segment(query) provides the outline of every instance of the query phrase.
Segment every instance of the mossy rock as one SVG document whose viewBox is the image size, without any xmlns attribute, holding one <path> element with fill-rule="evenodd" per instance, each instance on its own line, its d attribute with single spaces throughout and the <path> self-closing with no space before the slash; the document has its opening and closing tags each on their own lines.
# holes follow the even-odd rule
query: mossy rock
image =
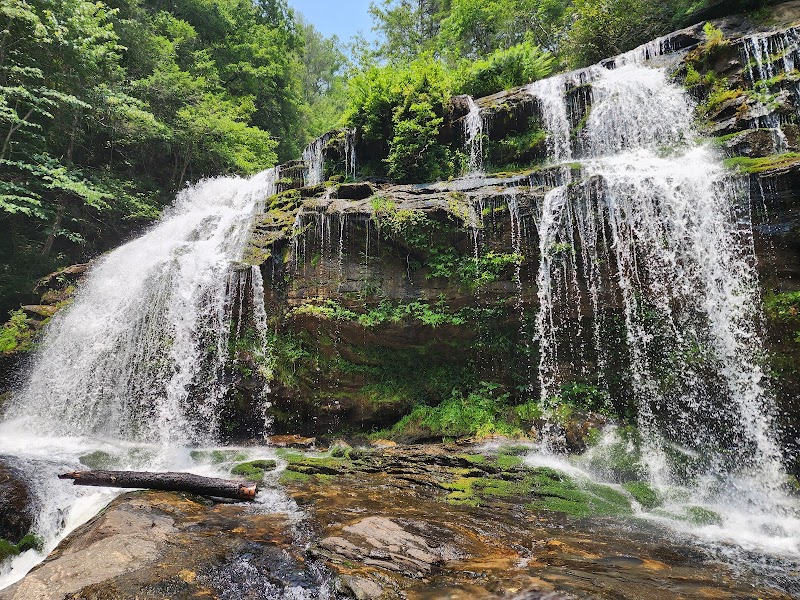
<svg viewBox="0 0 800 600">
<path fill-rule="evenodd" d="M 685 508 L 686 520 L 695 525 L 705 526 L 706 525 L 717 525 L 721 526 L 723 522 L 722 518 L 718 513 L 700 506 L 689 506 Z"/>
<path fill-rule="evenodd" d="M 39 536 L 29 533 L 23 537 L 17 545 L 19 552 L 24 552 L 28 550 L 35 550 L 41 552 L 44 546 L 44 540 Z"/>
<path fill-rule="evenodd" d="M 118 467 L 120 463 L 120 458 L 109 453 L 99 450 L 78 457 L 81 464 L 92 469 L 112 469 Z"/>
<path fill-rule="evenodd" d="M 218 464 L 244 461 L 248 456 L 240 451 L 232 450 L 213 450 L 209 451 L 203 450 L 195 450 L 190 452 L 190 457 L 197 463 L 205 463 Z"/>
<path fill-rule="evenodd" d="M 626 496 L 610 487 L 590 482 L 577 482 L 571 478 L 553 469 L 541 467 L 532 469 L 518 468 L 513 471 L 502 471 L 495 475 L 479 474 L 473 471 L 465 474 L 442 486 L 450 492 L 446 500 L 452 504 L 472 506 L 482 506 L 497 499 L 510 498 L 536 498 L 525 506 L 531 510 L 563 513 L 577 517 L 630 515 L 633 511 Z"/>
<path fill-rule="evenodd" d="M 287 466 L 287 470 L 310 475 L 340 475 L 349 470 L 350 459 L 331 456 L 329 457 L 303 457 L 298 459 L 290 460 Z"/>
<path fill-rule="evenodd" d="M 274 470 L 277 466 L 277 461 L 269 459 L 261 459 L 238 464 L 231 469 L 232 474 L 242 476 L 249 480 L 258 482 L 262 481 L 267 472 Z"/>
<path fill-rule="evenodd" d="M 0 538 L 0 563 L 10 557 L 18 555 L 21 552 L 17 545 L 7 540 Z"/>
<path fill-rule="evenodd" d="M 797 167 L 800 163 L 800 153 L 788 152 L 790 153 L 778 154 L 759 158 L 741 157 L 743 156 L 726 159 L 724 163 L 727 168 L 737 170 L 742 173 L 747 174 L 759 174 L 774 171 L 779 171 L 786 170 Z"/>
<path fill-rule="evenodd" d="M 642 507 L 649 509 L 656 508 L 662 504 L 662 500 L 657 491 L 652 488 L 649 484 L 639 481 L 631 481 L 621 485 Z"/>
</svg>

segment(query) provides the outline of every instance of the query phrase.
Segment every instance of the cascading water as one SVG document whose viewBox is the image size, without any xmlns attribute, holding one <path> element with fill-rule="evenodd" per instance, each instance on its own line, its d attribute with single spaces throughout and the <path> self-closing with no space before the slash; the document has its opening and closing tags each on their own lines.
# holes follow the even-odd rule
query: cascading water
<svg viewBox="0 0 800 600">
<path fill-rule="evenodd" d="M 482 113 L 480 108 L 471 96 L 467 96 L 467 99 L 469 111 L 464 120 L 465 147 L 468 155 L 468 176 L 480 176 L 483 172 L 483 135 L 484 125 Z"/>
<path fill-rule="evenodd" d="M 659 518 L 678 515 L 672 522 L 681 528 L 680 512 L 699 505 L 719 516 L 717 523 L 694 528 L 713 539 L 736 539 L 741 545 L 800 555 L 800 513 L 797 503 L 783 492 L 786 478 L 775 438 L 771 400 L 763 387 L 760 299 L 753 249 L 747 186 L 725 171 L 715 151 L 700 140 L 693 128 L 694 105 L 683 89 L 667 80 L 666 70 L 643 65 L 642 60 L 656 56 L 664 44 L 652 44 L 619 58 L 611 68 L 597 65 L 580 73 L 580 79 L 591 83 L 591 108 L 581 139 L 582 181 L 556 187 L 542 201 L 538 222 L 540 265 L 537 282 L 540 305 L 536 336 L 540 345 L 539 383 L 544 401 L 564 382 L 559 372 L 569 358 L 570 327 L 579 327 L 581 306 L 591 307 L 599 365 L 619 350 L 601 342 L 601 330 L 617 317 L 608 314 L 608 304 L 619 304 L 629 367 L 629 375 L 638 410 L 642 472 L 670 500 Z M 565 81 L 578 80 L 574 73 L 529 87 L 539 103 L 555 163 L 570 159 Z M 579 271 L 585 286 L 571 285 Z"/>
<path fill-rule="evenodd" d="M 323 150 L 328 141 L 328 136 L 323 136 L 314 140 L 303 150 L 302 159 L 305 164 L 305 169 L 304 182 L 306 186 L 313 186 L 320 185 L 324 180 L 324 166 L 325 164 Z"/>
<path fill-rule="evenodd" d="M 98 434 L 121 439 L 182 444 L 214 441 L 218 426 L 219 403 L 224 392 L 220 375 L 227 357 L 232 294 L 240 276 L 232 265 L 241 257 L 252 220 L 263 199 L 275 192 L 276 171 L 265 172 L 251 179 L 210 179 L 180 193 L 176 203 L 148 233 L 99 259 L 72 305 L 53 319 L 25 384 L 6 413 L 6 418 L 25 418 L 33 429 L 52 435 L 66 430 L 78 434 Z"/>
<path fill-rule="evenodd" d="M 788 148 L 785 134 L 781 128 L 783 124 L 780 116 L 770 105 L 776 98 L 770 88 L 784 77 L 791 82 L 795 79 L 796 67 L 800 61 L 800 29 L 793 28 L 779 34 L 754 35 L 742 40 L 742 55 L 749 84 L 756 93 L 749 95 L 756 105 L 750 112 L 752 116 L 751 127 L 758 129 L 768 129 L 772 135 L 775 153 L 786 152 Z M 795 82 L 791 87 L 796 104 L 800 98 L 800 82 Z"/>
<path fill-rule="evenodd" d="M 556 164 L 569 161 L 572 157 L 572 151 L 570 135 L 571 131 L 567 106 L 564 100 L 564 94 L 566 93 L 567 81 L 565 76 L 557 76 L 538 81 L 528 86 L 527 92 L 538 100 L 543 124 L 548 133 L 548 153 L 551 160 Z"/>
<path fill-rule="evenodd" d="M 345 144 L 344 148 L 345 160 L 345 174 L 350 177 L 355 178 L 357 173 L 356 133 L 356 129 L 348 129 L 345 134 Z"/>
<path fill-rule="evenodd" d="M 224 465 L 210 466 L 192 459 L 186 445 L 213 444 L 218 436 L 226 378 L 222 376 L 228 356 L 235 313 L 243 313 L 245 296 L 254 300 L 251 321 L 265 347 L 266 317 L 263 307 L 263 284 L 259 269 L 241 270 L 236 264 L 241 258 L 254 214 L 262 208 L 264 199 L 276 191 L 277 169 L 266 171 L 250 179 L 224 178 L 206 180 L 179 193 L 175 203 L 147 233 L 100 258 L 93 266 L 72 305 L 59 312 L 49 326 L 24 384 L 7 408 L 0 429 L 0 453 L 25 473 L 40 506 L 34 531 L 46 540 L 45 551 L 50 551 L 67 532 L 95 514 L 117 492 L 89 490 L 57 480 L 57 473 L 83 468 L 88 454 L 120 468 L 189 470 L 203 474 L 225 475 Z M 16 580 L 43 557 L 30 550 L 2 568 L 0 588 Z M 244 454 L 270 456 L 270 449 L 250 450 Z"/>
</svg>

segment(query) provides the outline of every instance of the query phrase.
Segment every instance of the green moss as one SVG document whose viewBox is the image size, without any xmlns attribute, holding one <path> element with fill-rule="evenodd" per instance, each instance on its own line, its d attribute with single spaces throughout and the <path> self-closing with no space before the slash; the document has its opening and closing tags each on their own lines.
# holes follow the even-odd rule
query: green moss
<svg viewBox="0 0 800 600">
<path fill-rule="evenodd" d="M 496 463 L 499 468 L 504 469 L 509 469 L 515 467 L 521 466 L 523 463 L 523 459 L 518 456 L 503 454 L 501 454 L 496 457 Z"/>
<path fill-rule="evenodd" d="M 286 470 L 280 474 L 279 482 L 281 485 L 285 485 L 295 483 L 304 483 L 308 481 L 311 477 L 310 475 L 303 473 L 295 471 Z"/>
<path fill-rule="evenodd" d="M 635 500 L 645 508 L 650 509 L 655 508 L 661 505 L 662 501 L 657 492 L 647 483 L 639 481 L 622 483 L 622 487 L 633 496 Z"/>
<path fill-rule="evenodd" d="M 589 482 L 581 482 L 580 486 L 568 478 L 563 477 L 557 478 L 550 477 L 550 481 L 536 489 L 532 491 L 542 496 L 530 506 L 556 512 L 562 512 L 576 517 L 629 515 L 633 512 L 625 495 L 609 487 Z"/>
<path fill-rule="evenodd" d="M 485 455 L 479 454 L 461 454 L 457 456 L 473 464 L 480 465 L 486 464 L 488 459 Z"/>
<path fill-rule="evenodd" d="M 486 142 L 487 154 L 487 162 L 492 165 L 495 170 L 507 170 L 510 165 L 531 165 L 542 160 L 546 157 L 546 150 L 547 132 L 542 128 L 541 124 L 537 118 L 531 117 L 526 128 L 522 132 L 510 135 L 496 141 L 490 141 Z"/>
<path fill-rule="evenodd" d="M 441 486 L 449 492 L 446 498 L 449 503 L 460 505 L 481 506 L 498 499 L 509 498 L 525 498 L 534 497 L 534 500 L 526 505 L 530 510 L 541 511 L 559 512 L 579 517 L 625 515 L 632 514 L 632 510 L 626 497 L 612 488 L 589 482 L 577 482 L 565 475 L 549 468 L 522 469 L 517 468 L 512 471 L 506 470 L 495 476 L 470 476 L 466 473 Z"/>
<path fill-rule="evenodd" d="M 204 450 L 195 450 L 190 452 L 190 456 L 196 463 L 205 463 L 218 464 L 244 461 L 247 457 L 247 454 L 234 450 L 217 450 L 208 451 Z"/>
<path fill-rule="evenodd" d="M 231 469 L 232 474 L 242 476 L 251 481 L 259 482 L 263 480 L 267 472 L 274 470 L 277 466 L 277 461 L 268 459 L 261 459 L 238 464 Z"/>
<path fill-rule="evenodd" d="M 800 323 L 800 291 L 790 292 L 774 292 L 770 291 L 765 294 L 764 299 L 765 310 L 769 319 L 787 323 Z"/>
<path fill-rule="evenodd" d="M 20 552 L 19 548 L 14 544 L 6 539 L 0 538 L 0 561 L 3 561 L 12 556 L 18 555 Z"/>
<path fill-rule="evenodd" d="M 590 452 L 584 456 L 592 471 L 601 475 L 605 480 L 623 482 L 640 481 L 646 476 L 645 469 L 641 463 L 640 438 L 638 430 L 632 427 L 617 428 L 612 434 L 612 438 L 607 440 L 602 444 L 595 445 Z"/>
<path fill-rule="evenodd" d="M 290 211 L 295 210 L 299 205 L 302 199 L 300 189 L 289 189 L 274 195 L 267 199 L 266 204 L 269 210 Z"/>
<path fill-rule="evenodd" d="M 41 552 L 44 546 L 44 540 L 40 537 L 29 533 L 23 537 L 17 545 L 19 552 L 24 552 L 32 549 Z"/>
<path fill-rule="evenodd" d="M 729 158 L 724 161 L 725 166 L 730 169 L 734 169 L 746 174 L 756 174 L 778 169 L 782 169 L 795 166 L 800 163 L 800 153 L 789 152 L 791 153 L 778 154 L 760 158 L 740 157 Z"/>
<path fill-rule="evenodd" d="M 719 514 L 711 510 L 698 506 L 689 506 L 685 508 L 686 520 L 695 525 L 722 525 L 722 519 Z"/>
</svg>

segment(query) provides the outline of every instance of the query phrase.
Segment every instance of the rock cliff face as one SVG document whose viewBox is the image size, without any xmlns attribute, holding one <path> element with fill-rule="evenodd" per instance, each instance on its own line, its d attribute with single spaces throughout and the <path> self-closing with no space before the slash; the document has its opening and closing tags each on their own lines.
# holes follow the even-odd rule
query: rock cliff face
<svg viewBox="0 0 800 600">
<path fill-rule="evenodd" d="M 236 342 L 237 366 L 233 371 L 232 420 L 243 422 L 242 414 L 256 414 L 252 390 L 268 385 L 275 432 L 321 433 L 374 430 L 392 425 L 417 404 L 433 404 L 488 383 L 496 396 L 507 394 L 511 405 L 539 395 L 537 369 L 541 358 L 535 323 L 542 292 L 536 281 L 543 252 L 557 268 L 581 252 L 580 241 L 544 245 L 537 235 L 543 200 L 549 190 L 570 180 L 571 198 L 602 192 L 602 177 L 590 176 L 578 165 L 548 167 L 549 146 L 542 103 L 524 87 L 475 101 L 481 109 L 486 175 L 447 182 L 401 186 L 377 179 L 352 184 L 354 165 L 384 158 L 359 143 L 358 132 L 333 132 L 315 146 L 326 183 L 304 187 L 304 167 L 296 163 L 281 171 L 282 192 L 269 199 L 255 225 L 245 257 L 246 266 L 259 266 L 265 282 L 265 305 L 270 322 L 270 381 L 258 374 L 246 333 Z M 800 374 L 800 258 L 797 241 L 800 170 L 798 111 L 800 104 L 799 31 L 792 27 L 800 16 L 800 2 L 789 2 L 774 11 L 771 23 L 757 24 L 740 17 L 714 22 L 717 29 L 704 31 L 702 25 L 677 32 L 639 51 L 669 66 L 672 79 L 686 86 L 696 103 L 697 124 L 751 188 L 742 205 L 751 221 L 767 319 L 770 382 L 782 412 L 793 416 L 786 424 L 785 443 L 794 444 Z M 620 319 L 620 295 L 607 291 L 589 307 L 586 281 L 562 281 L 566 293 L 556 308 L 574 318 L 556 332 L 558 380 L 591 395 L 599 388 L 612 398 L 614 413 L 625 416 L 635 410 Z M 579 149 L 592 105 L 592 83 L 578 73 L 565 87 L 572 149 Z M 451 121 L 442 129 L 446 142 L 462 148 L 468 102 L 461 96 L 452 100 Z M 601 359 L 592 349 L 599 345 L 620 348 L 615 360 Z M 600 257 L 596 265 L 605 277 L 615 278 L 614 266 Z M 591 316 L 599 310 L 606 315 L 600 331 Z"/>
</svg>

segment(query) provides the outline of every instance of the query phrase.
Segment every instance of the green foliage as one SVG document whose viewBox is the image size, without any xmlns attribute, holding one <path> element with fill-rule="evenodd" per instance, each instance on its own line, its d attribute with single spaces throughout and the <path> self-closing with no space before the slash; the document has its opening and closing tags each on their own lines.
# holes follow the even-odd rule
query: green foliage
<svg viewBox="0 0 800 600">
<path fill-rule="evenodd" d="M 224 173 L 251 174 L 298 154 L 310 136 L 336 122 L 343 106 L 345 60 L 335 39 L 326 40 L 308 25 L 301 32 L 285 0 L 246 2 L 239 0 L 202 1 L 124 0 L 97 2 L 86 0 L 0 0 L 0 162 L 0 222 L 5 234 L 0 243 L 0 312 L 22 302 L 37 277 L 108 248 L 159 214 L 161 208 L 186 182 Z"/>
<path fill-rule="evenodd" d="M 687 63 L 686 69 L 687 67 L 686 75 L 684 80 L 684 84 L 688 87 L 693 87 L 698 85 L 702 83 L 702 78 L 700 74 L 696 69 L 693 64 Z"/>
<path fill-rule="evenodd" d="M 554 69 L 554 59 L 550 53 L 542 50 L 529 39 L 507 49 L 498 49 L 491 53 L 487 58 L 466 63 L 458 75 L 459 81 L 457 88 L 459 92 L 477 96 L 487 96 L 503 90 L 533 82 L 551 75 Z"/>
<path fill-rule="evenodd" d="M 712 23 L 708 22 L 704 25 L 703 29 L 705 37 L 705 44 L 706 52 L 712 51 L 714 49 L 727 43 L 726 42 L 723 31 L 712 24 Z"/>
<path fill-rule="evenodd" d="M 522 165 L 529 165 L 535 162 L 542 162 L 546 157 L 547 151 L 546 144 L 548 135 L 537 118 L 532 117 L 528 120 L 527 127 L 522 132 L 506 136 L 496 141 L 489 141 L 487 145 L 487 161 L 492 171 L 506 171 L 513 170 Z"/>
<path fill-rule="evenodd" d="M 308 302 L 294 309 L 294 314 L 303 315 L 309 315 L 326 320 L 353 321 L 366 328 L 371 328 L 390 323 L 399 323 L 403 321 L 414 321 L 433 328 L 444 325 L 460 326 L 467 323 L 468 318 L 466 311 L 452 312 L 448 311 L 445 303 L 441 302 L 433 306 L 426 302 L 415 301 L 407 303 L 392 303 L 388 301 L 381 302 L 378 306 L 370 308 L 364 306 L 363 310 L 359 312 L 346 308 L 330 298 L 317 303 Z"/>
<path fill-rule="evenodd" d="M 568 384 L 562 385 L 558 394 L 547 401 L 547 405 L 551 407 L 564 407 L 614 416 L 611 402 L 611 398 L 608 392 L 596 386 L 588 384 L 572 382 Z"/>
<path fill-rule="evenodd" d="M 9 354 L 13 352 L 24 352 L 31 349 L 34 333 L 29 324 L 24 311 L 19 310 L 11 313 L 9 321 L 0 330 L 0 354 Z"/>
<path fill-rule="evenodd" d="M 764 299 L 765 308 L 768 316 L 772 319 L 789 323 L 796 323 L 800 322 L 800 292 L 796 291 L 794 292 L 773 292 L 766 295 Z"/>
<path fill-rule="evenodd" d="M 653 1 L 641 0 L 575 0 L 573 4 L 575 19 L 568 33 L 568 37 L 572 56 L 571 62 L 577 66 L 583 66 L 597 62 L 606 57 L 613 56 L 656 37 L 663 26 L 659 27 L 658 15 L 660 11 Z"/>
<path fill-rule="evenodd" d="M 426 54 L 405 66 L 372 67 L 354 77 L 349 86 L 350 100 L 347 116 L 348 125 L 359 127 L 365 142 L 385 150 L 384 166 L 374 164 L 376 171 L 387 174 L 398 181 L 430 181 L 450 176 L 454 169 L 450 152 L 438 139 L 452 90 L 451 78 L 440 63 Z"/>
<path fill-rule="evenodd" d="M 424 430 L 432 437 L 463 437 L 472 436 L 483 437 L 494 434 L 514 435 L 519 433 L 519 429 L 506 422 L 507 402 L 510 394 L 502 393 L 497 385 L 482 382 L 481 386 L 465 396 L 458 390 L 453 390 L 451 396 L 436 407 L 418 406 L 392 428 L 392 434 L 397 435 L 406 432 L 412 428 Z"/>
</svg>

